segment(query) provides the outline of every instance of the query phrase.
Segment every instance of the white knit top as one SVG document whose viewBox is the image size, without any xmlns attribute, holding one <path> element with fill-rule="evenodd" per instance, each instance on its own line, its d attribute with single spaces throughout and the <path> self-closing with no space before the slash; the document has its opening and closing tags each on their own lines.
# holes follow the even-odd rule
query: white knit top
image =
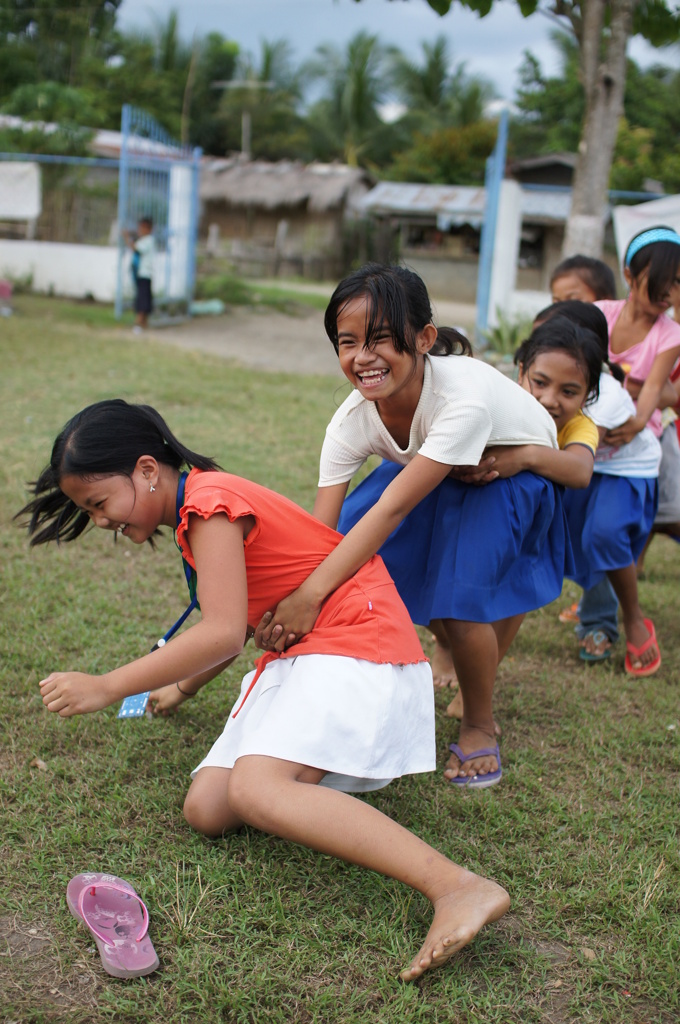
<svg viewBox="0 0 680 1024">
<path fill-rule="evenodd" d="M 532 395 L 495 368 L 480 360 L 463 356 L 450 355 L 445 357 L 425 357 L 423 388 L 411 426 L 408 448 L 401 449 L 382 422 L 376 403 L 365 399 L 355 390 L 338 409 L 327 428 L 321 454 L 319 486 L 331 486 L 348 481 L 372 453 L 404 466 L 417 454 L 447 465 L 477 465 L 486 446 L 535 444 L 558 449 L 554 420 Z"/>
</svg>

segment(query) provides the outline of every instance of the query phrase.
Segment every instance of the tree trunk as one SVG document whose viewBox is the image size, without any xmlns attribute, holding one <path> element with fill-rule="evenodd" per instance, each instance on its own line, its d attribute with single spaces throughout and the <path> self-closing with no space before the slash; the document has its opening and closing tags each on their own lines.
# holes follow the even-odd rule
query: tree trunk
<svg viewBox="0 0 680 1024">
<path fill-rule="evenodd" d="M 571 212 L 567 223 L 562 253 L 563 259 L 578 253 L 595 257 L 601 257 L 604 234 L 609 178 L 623 104 L 626 69 L 626 50 L 632 27 L 633 12 L 637 0 L 582 0 L 581 5 L 583 16 L 579 36 L 581 74 L 586 100 L 586 109 L 573 185 Z M 607 35 L 603 36 L 605 13 L 608 8 L 610 20 Z"/>
</svg>

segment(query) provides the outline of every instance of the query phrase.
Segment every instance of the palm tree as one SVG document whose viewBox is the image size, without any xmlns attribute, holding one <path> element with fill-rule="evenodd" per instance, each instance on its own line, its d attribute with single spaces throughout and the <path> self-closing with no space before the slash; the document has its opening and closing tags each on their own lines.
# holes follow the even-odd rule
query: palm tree
<svg viewBox="0 0 680 1024">
<path fill-rule="evenodd" d="M 493 85 L 480 76 L 467 75 L 464 62 L 454 65 L 448 42 L 445 36 L 439 35 L 433 44 L 422 42 L 423 60 L 420 64 L 411 61 L 400 51 L 394 48 L 390 53 L 390 80 L 394 90 L 407 109 L 406 117 L 413 130 L 419 129 L 423 133 L 447 127 L 464 127 L 483 118 L 485 104 L 495 95 Z"/>
<path fill-rule="evenodd" d="M 304 68 L 310 78 L 323 81 L 326 86 L 326 94 L 309 112 L 310 122 L 342 156 L 350 166 L 358 166 L 373 133 L 381 125 L 378 109 L 387 92 L 385 65 L 386 50 L 379 44 L 376 36 L 359 31 L 349 42 L 344 52 L 329 43 L 316 48 L 316 57 Z"/>
</svg>

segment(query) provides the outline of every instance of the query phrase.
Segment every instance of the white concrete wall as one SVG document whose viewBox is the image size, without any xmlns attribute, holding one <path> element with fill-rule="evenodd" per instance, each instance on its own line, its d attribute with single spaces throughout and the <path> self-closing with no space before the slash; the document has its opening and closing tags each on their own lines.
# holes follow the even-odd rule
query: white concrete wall
<svg viewBox="0 0 680 1024">
<path fill-rule="evenodd" d="M 50 293 L 60 297 L 81 298 L 91 297 L 103 303 L 114 303 L 116 294 L 118 248 L 114 246 L 94 246 L 40 241 L 6 240 L 0 239 L 0 276 L 14 280 L 31 277 L 31 290 L 41 293 Z M 154 295 L 159 296 L 165 293 L 164 283 L 167 278 L 165 253 L 156 253 L 153 276 Z M 130 252 L 125 251 L 124 258 L 123 280 L 125 297 L 134 296 L 134 288 L 130 267 Z"/>
<path fill-rule="evenodd" d="M 16 240 L 0 240 L 0 275 L 13 279 L 32 277 L 32 290 L 66 297 L 83 298 L 90 296 L 100 302 L 113 302 L 115 297 L 118 250 L 114 247 Z"/>
<path fill-rule="evenodd" d="M 498 325 L 497 310 L 507 311 L 511 303 L 511 298 L 516 288 L 517 266 L 520 244 L 522 218 L 520 185 L 515 180 L 505 179 L 501 184 L 492 262 L 488 315 L 488 326 L 493 327 Z"/>
</svg>

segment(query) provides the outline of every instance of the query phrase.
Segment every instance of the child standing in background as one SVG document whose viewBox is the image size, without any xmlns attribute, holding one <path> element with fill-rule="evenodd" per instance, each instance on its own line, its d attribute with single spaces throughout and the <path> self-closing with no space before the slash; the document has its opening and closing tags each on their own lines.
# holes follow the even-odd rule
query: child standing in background
<svg viewBox="0 0 680 1024">
<path fill-rule="evenodd" d="M 153 236 L 153 223 L 150 217 L 143 217 L 138 221 L 136 240 L 129 232 L 125 232 L 128 246 L 133 250 L 132 265 L 135 288 L 135 325 L 132 332 L 138 334 L 148 328 L 148 320 L 153 308 L 152 280 L 155 251 L 155 242 Z"/>
</svg>

